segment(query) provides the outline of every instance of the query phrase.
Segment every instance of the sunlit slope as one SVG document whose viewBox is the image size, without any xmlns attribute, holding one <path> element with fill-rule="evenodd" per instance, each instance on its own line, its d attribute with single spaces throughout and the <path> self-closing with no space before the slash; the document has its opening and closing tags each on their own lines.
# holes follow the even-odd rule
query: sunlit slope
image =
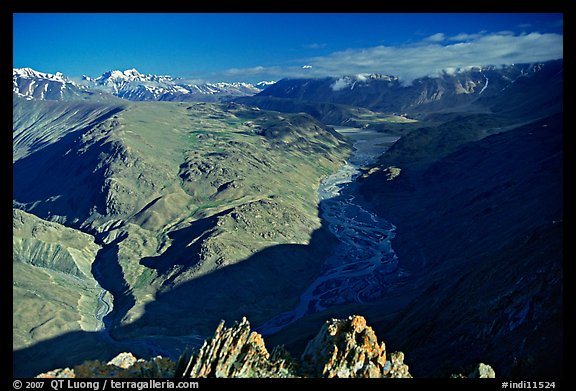
<svg viewBox="0 0 576 391">
<path fill-rule="evenodd" d="M 67 134 L 72 133 L 93 126 L 121 110 L 124 105 L 120 100 L 114 99 L 109 103 L 99 102 L 75 101 L 70 102 L 39 100 L 29 100 L 13 95 L 13 161 L 23 158 L 59 140 Z"/>
<path fill-rule="evenodd" d="M 340 136 L 306 115 L 269 112 L 240 105 L 196 104 L 161 102 L 129 103 L 124 109 L 93 125 L 69 134 L 14 163 L 14 203 L 18 207 L 46 219 L 56 221 L 94 235 L 103 248 L 96 261 L 102 273 L 99 282 L 114 295 L 114 313 L 109 316 L 116 327 L 139 319 L 147 304 L 157 299 L 156 291 L 167 292 L 186 283 L 246 259 L 266 248 L 279 245 L 309 244 L 312 233 L 320 227 L 316 190 L 320 179 L 336 169 L 349 152 L 349 146 Z M 311 259 L 292 257 L 283 284 L 268 275 L 267 280 L 247 288 L 250 296 L 277 301 L 277 308 L 264 307 L 256 310 L 264 316 L 294 302 L 321 263 L 305 267 Z M 199 316 L 196 321 L 218 320 L 224 315 L 216 307 L 213 314 Z M 206 293 L 227 290 L 226 286 L 213 285 L 205 289 Z M 182 328 L 173 328 L 169 333 L 183 333 L 193 325 L 181 323 Z M 278 291 L 290 286 L 295 288 L 290 295 Z M 185 322 L 180 316 L 163 322 Z M 195 323 L 194 317 L 187 317 L 186 322 Z M 271 257 L 271 264 L 280 261 Z M 296 270 L 300 273 L 294 282 Z"/>
</svg>

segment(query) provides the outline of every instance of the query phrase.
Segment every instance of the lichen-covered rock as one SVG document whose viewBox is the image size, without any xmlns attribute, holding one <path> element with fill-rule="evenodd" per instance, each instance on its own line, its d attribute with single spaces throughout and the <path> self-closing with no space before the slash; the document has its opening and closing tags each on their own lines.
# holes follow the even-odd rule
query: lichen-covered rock
<svg viewBox="0 0 576 391">
<path fill-rule="evenodd" d="M 361 316 L 351 316 L 344 320 L 333 319 L 325 323 L 316 337 L 309 342 L 301 358 L 302 364 L 302 371 L 307 375 L 313 377 L 336 377 L 345 378 L 368 377 L 411 377 L 408 371 L 408 366 L 403 363 L 403 353 L 392 354 L 392 361 L 386 362 L 386 350 L 384 342 L 379 343 L 373 329 L 366 325 L 366 320 Z"/>
<path fill-rule="evenodd" d="M 489 365 L 483 363 L 479 363 L 475 369 L 469 376 L 469 378 L 495 378 L 495 372 L 493 368 Z"/>
<path fill-rule="evenodd" d="M 176 364 L 171 359 L 158 356 L 147 361 L 143 359 L 138 359 L 130 353 L 121 353 L 107 363 L 98 360 L 88 361 L 74 367 L 74 369 L 67 368 L 63 369 L 58 369 L 41 374 L 36 377 L 40 378 L 168 378 L 173 377 Z"/>
<path fill-rule="evenodd" d="M 252 377 L 294 377 L 289 368 L 289 359 L 286 352 L 282 349 L 274 349 L 272 356 L 267 350 L 261 335 L 251 330 L 249 322 L 244 317 L 240 323 L 230 328 L 225 328 L 223 320 L 219 325 L 214 335 L 211 339 L 206 340 L 198 352 L 190 358 L 184 368 L 182 374 L 176 372 L 176 376 L 189 377 L 243 378 Z M 185 358 L 181 358 L 180 366 Z"/>
<path fill-rule="evenodd" d="M 412 378 L 412 376 L 409 372 L 409 367 L 404 362 L 404 352 L 394 352 L 390 354 L 390 370 L 385 377 L 396 378 Z"/>
<path fill-rule="evenodd" d="M 75 378 L 76 376 L 73 370 L 69 368 L 65 368 L 63 369 L 57 369 L 44 373 L 38 375 L 37 378 Z"/>
<path fill-rule="evenodd" d="M 131 353 L 128 353 L 124 352 L 119 354 L 107 363 L 107 365 L 114 365 L 123 369 L 126 369 L 134 365 L 137 361 L 136 357 Z"/>
<path fill-rule="evenodd" d="M 494 369 L 489 365 L 483 363 L 479 363 L 475 368 L 473 372 L 466 376 L 461 373 L 453 374 L 449 378 L 494 378 L 496 377 Z"/>
</svg>

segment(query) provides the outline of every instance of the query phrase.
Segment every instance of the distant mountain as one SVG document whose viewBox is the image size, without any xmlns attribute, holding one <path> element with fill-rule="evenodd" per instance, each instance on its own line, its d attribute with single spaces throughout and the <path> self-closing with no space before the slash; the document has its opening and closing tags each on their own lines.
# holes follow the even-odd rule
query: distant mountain
<svg viewBox="0 0 576 391">
<path fill-rule="evenodd" d="M 301 110 L 305 108 L 312 116 L 315 109 L 322 116 L 322 108 L 309 106 L 313 103 L 318 104 L 344 105 L 358 107 L 380 112 L 418 114 L 447 111 L 481 112 L 502 111 L 502 106 L 530 113 L 534 109 L 542 109 L 539 103 L 528 108 L 521 106 L 533 102 L 536 97 L 539 102 L 543 100 L 557 104 L 562 102 L 561 95 L 557 95 L 563 79 L 563 60 L 554 60 L 549 62 L 534 64 L 517 64 L 499 67 L 494 66 L 476 67 L 447 71 L 438 76 L 430 76 L 417 79 L 410 84 L 403 84 L 397 77 L 377 74 L 319 78 L 315 79 L 283 79 L 253 97 L 238 99 L 239 102 L 256 105 L 262 108 L 282 111 Z"/>
<path fill-rule="evenodd" d="M 261 86 L 266 87 L 265 83 L 256 86 L 249 83 L 238 82 L 228 83 L 224 82 L 214 83 L 190 83 L 185 80 L 166 75 L 160 75 L 143 74 L 134 69 L 122 71 L 116 70 L 107 72 L 97 78 L 84 77 L 83 81 L 86 85 L 104 90 L 124 99 L 136 101 L 217 101 L 225 97 L 247 96 L 256 94 L 262 91 Z"/>
<path fill-rule="evenodd" d="M 258 89 L 263 90 L 268 87 L 276 83 L 276 81 L 261 81 L 255 84 L 255 85 Z"/>
<path fill-rule="evenodd" d="M 242 82 L 194 83 L 167 75 L 159 75 L 143 74 L 134 69 L 129 69 L 124 71 L 112 70 L 96 78 L 83 76 L 81 81 L 75 82 L 60 73 L 52 74 L 39 72 L 29 68 L 13 68 L 13 92 L 17 95 L 28 99 L 51 100 L 64 100 L 85 99 L 94 95 L 110 94 L 123 99 L 134 101 L 220 101 L 235 97 L 255 95 L 275 82 L 261 81 L 255 85 Z"/>
<path fill-rule="evenodd" d="M 51 74 L 36 71 L 30 68 L 13 68 L 13 94 L 28 100 L 58 100 L 63 101 L 102 98 L 102 93 L 98 91 L 94 91 L 70 80 L 61 73 Z"/>
</svg>

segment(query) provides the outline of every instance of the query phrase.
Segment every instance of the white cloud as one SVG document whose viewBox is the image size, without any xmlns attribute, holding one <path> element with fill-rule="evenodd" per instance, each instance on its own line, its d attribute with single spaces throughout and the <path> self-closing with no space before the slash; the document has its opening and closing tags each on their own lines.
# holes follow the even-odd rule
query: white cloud
<svg viewBox="0 0 576 391">
<path fill-rule="evenodd" d="M 329 87 L 331 87 L 333 91 L 337 91 L 342 90 L 351 86 L 352 81 L 348 78 L 343 77 L 338 79 Z"/>
<path fill-rule="evenodd" d="M 506 30 L 502 30 L 504 31 L 500 31 L 494 34 L 495 35 L 514 36 L 516 34 L 512 31 Z M 523 35 L 522 33 L 521 35 Z"/>
<path fill-rule="evenodd" d="M 347 75 L 339 78 L 330 86 L 333 91 L 338 91 L 347 88 L 353 89 L 356 82 L 361 82 L 365 81 L 369 78 L 370 74 L 355 74 L 357 75 L 349 76 Z"/>
<path fill-rule="evenodd" d="M 461 33 L 454 36 L 448 37 L 447 40 L 452 41 L 466 41 L 475 40 L 481 38 L 485 33 L 485 31 L 482 31 L 482 32 L 470 34 L 466 33 Z"/>
<path fill-rule="evenodd" d="M 320 56 L 304 59 L 305 63 L 313 67 L 304 69 L 300 66 L 286 67 L 282 66 L 229 70 L 228 74 L 260 75 L 277 79 L 284 77 L 320 77 L 379 73 L 397 76 L 404 82 L 410 82 L 416 78 L 473 66 L 493 65 L 497 66 L 516 63 L 530 63 L 563 58 L 563 38 L 561 34 L 545 33 L 515 34 L 504 31 L 490 34 L 483 32 L 468 34 L 463 33 L 452 37 L 447 37 L 441 33 L 437 33 L 416 44 L 395 47 L 391 46 L 381 46 L 359 49 L 349 49 L 332 53 L 326 56 Z"/>
<path fill-rule="evenodd" d="M 249 77 L 262 75 L 266 75 L 277 74 L 285 72 L 286 71 L 279 67 L 272 67 L 256 66 L 249 68 L 231 68 L 223 72 L 224 76 L 233 78 L 241 76 L 249 76 Z"/>
<path fill-rule="evenodd" d="M 310 49 L 321 49 L 327 46 L 327 44 L 325 43 L 312 43 L 310 44 L 301 45 L 305 48 Z"/>
<path fill-rule="evenodd" d="M 445 34 L 441 33 L 436 33 L 424 39 L 424 41 L 429 42 L 440 42 L 445 40 L 446 38 Z"/>
</svg>

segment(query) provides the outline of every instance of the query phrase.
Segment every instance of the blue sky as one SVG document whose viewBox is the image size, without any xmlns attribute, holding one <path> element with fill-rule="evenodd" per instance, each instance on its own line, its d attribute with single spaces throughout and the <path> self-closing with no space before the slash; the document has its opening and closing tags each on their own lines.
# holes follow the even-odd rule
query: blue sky
<svg viewBox="0 0 576 391">
<path fill-rule="evenodd" d="M 315 14 L 157 14 L 151 13 L 129 14 L 54 14 L 13 14 L 13 67 L 28 67 L 48 73 L 61 72 L 69 76 L 98 76 L 109 70 L 135 68 L 143 73 L 164 74 L 198 80 L 221 81 L 245 81 L 274 80 L 284 77 L 319 76 L 358 73 L 381 73 L 396 74 L 408 79 L 443 70 L 492 63 L 522 62 L 526 59 L 540 61 L 563 57 L 562 38 L 563 14 L 455 14 L 359 14 L 353 13 Z"/>
</svg>

